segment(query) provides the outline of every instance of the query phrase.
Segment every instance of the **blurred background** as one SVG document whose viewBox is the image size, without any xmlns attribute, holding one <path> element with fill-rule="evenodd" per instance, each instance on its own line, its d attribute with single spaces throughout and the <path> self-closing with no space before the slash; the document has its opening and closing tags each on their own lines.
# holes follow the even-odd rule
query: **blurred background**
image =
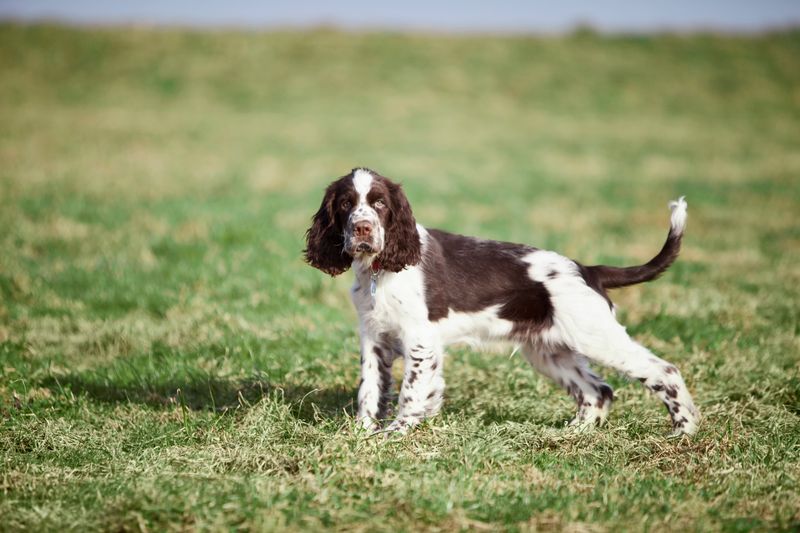
<svg viewBox="0 0 800 533">
<path fill-rule="evenodd" d="M 683 0 L 642 3 L 631 0 L 601 0 L 593 3 L 570 0 L 556 3 L 503 0 L 489 4 L 473 1 L 432 3 L 419 0 L 411 0 L 400 4 L 359 0 L 347 0 L 333 3 L 314 0 L 305 2 L 238 0 L 223 2 L 176 0 L 165 2 L 147 0 L 136 2 L 105 2 L 101 0 L 79 0 L 68 2 L 53 0 L 4 0 L 0 5 L 0 16 L 18 20 L 55 20 L 84 24 L 163 24 L 206 27 L 293 28 L 328 26 L 346 29 L 377 30 L 422 30 L 440 32 L 512 32 L 519 33 L 568 31 L 577 25 L 588 25 L 601 31 L 648 32 L 660 30 L 686 31 L 695 30 L 751 32 L 790 26 L 800 22 L 800 7 L 793 0 L 768 0 L 761 2 L 711 0 L 697 1 Z"/>
<path fill-rule="evenodd" d="M 537 510 L 562 508 L 547 528 L 566 516 L 616 529 L 633 523 L 676 528 L 686 520 L 700 529 L 791 528 L 796 522 L 800 324 L 800 1 L 548 2 L 136 2 L 0 0 L 0 398 L 3 495 L 0 513 L 12 528 L 164 529 L 172 524 L 259 529 L 257 518 L 298 527 L 327 523 L 405 528 L 412 519 L 449 529 L 536 519 Z M 328 182 L 363 165 L 403 183 L 419 222 L 428 226 L 553 249 L 586 263 L 637 264 L 653 256 L 666 236 L 669 199 L 687 195 L 690 223 L 680 259 L 661 280 L 613 295 L 631 334 L 681 367 L 707 421 L 690 455 L 663 443 L 666 415 L 641 388 L 611 374 L 618 405 L 603 438 L 567 442 L 550 431 L 572 415 L 571 401 L 514 357 L 493 357 L 459 347 L 451 352 L 446 411 L 414 439 L 425 449 L 366 450 L 342 429 L 351 414 L 359 375 L 355 315 L 348 301 L 349 274 L 332 279 L 303 264 L 304 235 Z M 608 478 L 630 480 L 629 492 L 606 487 Z M 371 484 L 395 468 L 394 485 Z"/>
</svg>

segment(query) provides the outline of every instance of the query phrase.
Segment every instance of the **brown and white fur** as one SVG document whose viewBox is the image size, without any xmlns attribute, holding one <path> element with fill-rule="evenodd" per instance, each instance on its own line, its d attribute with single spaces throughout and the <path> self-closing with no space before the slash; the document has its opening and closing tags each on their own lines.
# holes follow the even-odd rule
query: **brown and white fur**
<svg viewBox="0 0 800 533">
<path fill-rule="evenodd" d="M 686 203 L 683 198 L 671 203 L 671 226 L 663 249 L 646 264 L 632 267 L 586 266 L 556 253 L 525 245 L 467 237 L 417 225 L 408 201 L 400 186 L 367 168 L 357 168 L 330 184 L 307 233 L 307 263 L 335 277 L 353 267 L 356 280 L 350 292 L 359 317 L 361 345 L 361 382 L 358 394 L 358 419 L 365 428 L 377 430 L 390 412 L 393 360 L 404 358 L 404 371 L 396 416 L 385 430 L 404 432 L 441 409 L 445 384 L 443 374 L 445 346 L 458 342 L 513 341 L 536 369 L 565 389 L 577 402 L 577 413 L 571 424 L 584 428 L 604 422 L 613 399 L 613 389 L 589 368 L 589 360 L 602 364 L 640 381 L 666 405 L 672 420 L 673 434 L 693 434 L 700 418 L 678 369 L 630 338 L 618 321 L 606 290 L 652 280 L 666 270 L 678 255 L 686 220 Z"/>
</svg>

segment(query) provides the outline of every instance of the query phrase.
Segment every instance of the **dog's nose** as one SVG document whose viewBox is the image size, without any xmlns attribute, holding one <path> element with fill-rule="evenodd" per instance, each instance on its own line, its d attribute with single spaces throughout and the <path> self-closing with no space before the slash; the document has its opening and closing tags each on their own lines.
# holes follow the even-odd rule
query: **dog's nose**
<svg viewBox="0 0 800 533">
<path fill-rule="evenodd" d="M 372 226 L 369 222 L 365 221 L 360 221 L 355 224 L 354 228 L 354 232 L 355 236 L 364 238 L 370 236 L 372 231 Z"/>
</svg>

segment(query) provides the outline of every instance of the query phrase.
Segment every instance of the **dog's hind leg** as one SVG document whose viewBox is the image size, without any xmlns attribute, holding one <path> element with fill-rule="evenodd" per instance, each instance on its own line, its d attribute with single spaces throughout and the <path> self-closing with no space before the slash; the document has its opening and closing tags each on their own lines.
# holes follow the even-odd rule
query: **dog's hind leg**
<svg viewBox="0 0 800 533">
<path fill-rule="evenodd" d="M 691 396 L 679 372 L 675 366 L 657 357 L 630 337 L 623 326 L 618 323 L 608 301 L 604 296 L 587 285 L 575 262 L 551 252 L 537 251 L 526 258 L 531 266 L 529 271 L 532 279 L 543 283 L 548 293 L 552 307 L 552 323 L 536 335 L 536 345 L 557 347 L 566 346 L 572 351 L 582 354 L 593 361 L 612 368 L 640 381 L 666 405 L 672 420 L 674 434 L 692 434 L 697 430 L 699 415 Z"/>
<path fill-rule="evenodd" d="M 630 376 L 635 378 L 658 397 L 664 404 L 670 415 L 673 427 L 673 435 L 687 434 L 691 435 L 696 432 L 699 421 L 699 413 L 680 373 L 674 365 L 656 356 L 646 348 L 629 338 L 620 344 L 614 354 L 598 353 L 596 359 L 603 360 L 610 366 L 614 366 L 624 371 Z"/>
<path fill-rule="evenodd" d="M 594 360 L 618 370 L 639 381 L 663 402 L 671 417 L 673 428 L 673 435 L 692 434 L 696 432 L 699 419 L 699 413 L 680 373 L 674 365 L 656 356 L 646 348 L 629 338 L 620 325 L 618 330 L 611 333 L 606 343 L 602 343 L 595 346 L 588 346 L 585 353 Z"/>
<path fill-rule="evenodd" d="M 534 368 L 568 391 L 577 404 L 577 413 L 569 425 L 584 428 L 588 428 L 597 425 L 601 425 L 607 417 L 613 398 L 613 389 L 591 370 L 585 357 L 579 354 L 566 349 L 542 349 L 529 344 L 522 349 L 526 358 Z"/>
<path fill-rule="evenodd" d="M 696 431 L 699 420 L 699 413 L 679 371 L 674 365 L 658 357 L 630 337 L 623 326 L 618 323 L 606 301 L 594 291 L 578 282 L 572 287 L 565 287 L 567 281 L 562 281 L 562 285 L 551 292 L 554 297 L 554 324 L 544 335 L 549 338 L 549 342 L 554 345 L 565 344 L 593 361 L 612 368 L 640 381 L 664 403 L 671 417 L 674 435 L 692 434 Z"/>
</svg>

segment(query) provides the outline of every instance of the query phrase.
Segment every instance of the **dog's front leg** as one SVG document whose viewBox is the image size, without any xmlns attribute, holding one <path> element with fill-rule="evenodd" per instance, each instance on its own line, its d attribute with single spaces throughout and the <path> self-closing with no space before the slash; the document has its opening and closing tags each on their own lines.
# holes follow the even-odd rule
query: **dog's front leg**
<svg viewBox="0 0 800 533">
<path fill-rule="evenodd" d="M 404 353 L 404 377 L 400 392 L 397 417 L 387 429 L 388 431 L 404 433 L 428 416 L 432 416 L 438 413 L 442 403 L 445 384 L 443 377 L 443 352 L 441 347 L 438 343 L 429 341 L 416 341 L 408 343 Z"/>
<path fill-rule="evenodd" d="M 358 420 L 365 429 L 372 430 L 377 429 L 379 421 L 385 417 L 387 412 L 390 392 L 392 384 L 391 365 L 392 359 L 391 354 L 374 339 L 372 333 L 361 328 L 361 381 L 358 393 Z"/>
</svg>

